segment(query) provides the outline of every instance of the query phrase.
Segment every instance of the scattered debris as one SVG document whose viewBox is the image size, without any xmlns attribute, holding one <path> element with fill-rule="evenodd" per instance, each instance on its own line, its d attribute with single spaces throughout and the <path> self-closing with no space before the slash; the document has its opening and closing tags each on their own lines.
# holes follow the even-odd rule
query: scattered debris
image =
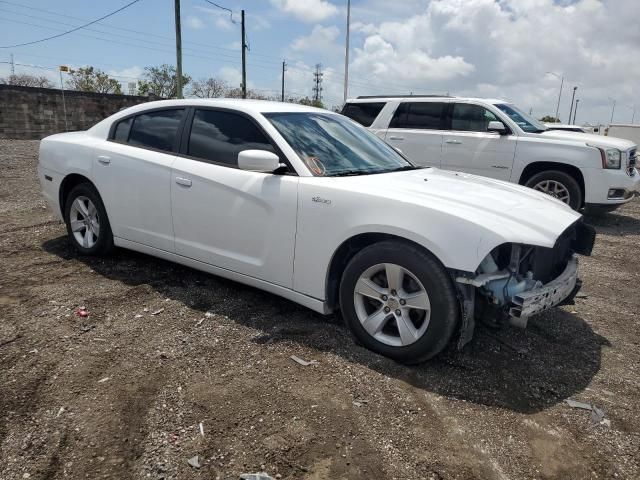
<svg viewBox="0 0 640 480">
<path fill-rule="evenodd" d="M 605 415 L 604 411 L 595 406 L 588 403 L 578 401 L 570 399 L 566 399 L 565 402 L 572 408 L 576 408 L 591 411 L 591 419 L 593 423 L 604 423 L 608 426 L 610 426 L 610 421 L 603 422 Z"/>
<path fill-rule="evenodd" d="M 161 313 L 165 310 L 164 307 L 161 308 L 151 313 L 151 315 L 157 315 Z"/>
<path fill-rule="evenodd" d="M 64 414 L 65 409 L 64 407 L 60 407 L 60 408 L 56 416 L 56 418 L 60 417 L 63 412 Z"/>
<path fill-rule="evenodd" d="M 202 318 L 196 322 L 196 327 L 201 325 L 205 319 L 207 317 L 204 317 Z"/>
<path fill-rule="evenodd" d="M 109 379 L 110 381 L 110 377 L 105 377 L 101 379 L 97 382 L 99 383 L 103 383 L 108 381 Z"/>
<path fill-rule="evenodd" d="M 215 315 L 212 311 L 208 311 L 205 313 L 205 317 L 213 317 Z"/>
<path fill-rule="evenodd" d="M 196 455 L 195 456 L 187 460 L 187 463 L 192 467 L 197 469 L 201 468 L 201 465 L 199 461 L 199 457 L 200 456 Z"/>
<path fill-rule="evenodd" d="M 134 318 L 141 318 L 144 316 L 141 314 L 136 314 Z"/>
<path fill-rule="evenodd" d="M 582 292 L 578 292 L 575 296 L 575 298 L 588 298 L 588 296 L 587 294 Z"/>
<path fill-rule="evenodd" d="M 89 312 L 88 311 L 84 306 L 79 306 L 75 311 L 75 313 L 78 317 L 85 318 L 89 316 Z"/>
<path fill-rule="evenodd" d="M 199 428 L 201 436 L 204 438 L 205 434 L 204 436 L 204 429 L 203 424 L 201 421 L 199 424 Z"/>
<path fill-rule="evenodd" d="M 95 325 L 82 325 L 80 328 L 83 333 L 84 333 L 88 332 L 96 327 Z"/>
<path fill-rule="evenodd" d="M 319 362 L 315 360 L 307 361 L 295 355 L 291 355 L 291 357 L 290 358 L 299 364 L 303 366 L 315 365 L 319 363 Z"/>
<path fill-rule="evenodd" d="M 261 472 L 257 473 L 249 473 L 241 474 L 240 477 L 241 480 L 275 480 L 271 476 L 264 472 Z"/>
</svg>

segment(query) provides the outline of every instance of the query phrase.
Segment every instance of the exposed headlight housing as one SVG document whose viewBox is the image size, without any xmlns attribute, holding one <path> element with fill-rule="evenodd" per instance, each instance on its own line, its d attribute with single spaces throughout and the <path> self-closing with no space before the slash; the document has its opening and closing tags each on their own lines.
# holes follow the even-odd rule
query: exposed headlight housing
<svg viewBox="0 0 640 480">
<path fill-rule="evenodd" d="M 622 153 L 619 149 L 611 148 L 604 150 L 603 163 L 603 168 L 608 169 L 621 169 L 621 161 Z"/>
</svg>

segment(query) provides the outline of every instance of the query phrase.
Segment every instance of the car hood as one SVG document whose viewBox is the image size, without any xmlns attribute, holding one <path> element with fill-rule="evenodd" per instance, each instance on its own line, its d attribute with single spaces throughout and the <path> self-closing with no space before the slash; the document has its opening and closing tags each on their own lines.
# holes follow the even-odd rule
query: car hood
<svg viewBox="0 0 640 480">
<path fill-rule="evenodd" d="M 580 218 L 579 214 L 563 203 L 547 195 L 519 185 L 464 173 L 431 168 L 402 172 L 335 178 L 343 187 L 353 192 L 385 197 L 390 208 L 402 209 L 396 203 L 410 203 L 440 213 L 457 217 L 461 221 L 475 224 L 493 237 L 499 236 L 506 242 L 510 242 L 552 247 L 561 233 Z"/>
<path fill-rule="evenodd" d="M 533 135 L 545 138 L 561 140 L 578 141 L 586 143 L 595 146 L 605 148 L 616 148 L 625 151 L 630 149 L 636 146 L 634 142 L 627 140 L 614 137 L 605 136 L 587 133 L 553 130 L 549 130 L 538 134 L 533 134 Z"/>
</svg>

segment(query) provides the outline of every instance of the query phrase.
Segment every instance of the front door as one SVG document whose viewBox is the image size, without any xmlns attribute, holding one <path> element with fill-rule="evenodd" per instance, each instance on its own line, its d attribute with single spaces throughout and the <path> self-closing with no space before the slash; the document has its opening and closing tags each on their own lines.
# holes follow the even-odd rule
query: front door
<svg viewBox="0 0 640 480">
<path fill-rule="evenodd" d="M 488 132 L 487 128 L 489 121 L 501 121 L 496 115 L 483 106 L 469 103 L 453 103 L 451 117 L 451 130 L 446 132 L 443 138 L 442 160 L 441 167 L 445 169 L 464 172 L 504 180 L 509 180 L 511 175 L 517 141 L 517 137 L 509 134 L 503 135 L 493 132 Z"/>
<path fill-rule="evenodd" d="M 249 118 L 239 113 L 207 109 L 196 109 L 188 136 L 187 155 L 178 157 L 172 167 L 172 210 L 177 254 L 289 288 L 292 287 L 293 266 L 297 213 L 298 176 L 243 171 L 237 168 L 237 156 L 240 151 L 251 149 L 275 150 L 264 132 Z"/>
</svg>

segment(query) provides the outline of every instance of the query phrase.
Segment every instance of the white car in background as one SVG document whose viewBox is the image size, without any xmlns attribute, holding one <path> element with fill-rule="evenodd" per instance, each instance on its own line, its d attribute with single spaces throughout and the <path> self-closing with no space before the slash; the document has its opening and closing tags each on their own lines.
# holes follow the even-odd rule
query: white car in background
<svg viewBox="0 0 640 480">
<path fill-rule="evenodd" d="M 367 127 L 417 164 L 464 172 L 521 184 L 554 196 L 576 210 L 586 207 L 593 212 L 612 211 L 633 198 L 640 186 L 640 176 L 636 170 L 637 144 L 630 141 L 586 133 L 551 131 L 538 121 L 507 102 L 495 99 L 427 96 L 410 96 L 406 97 L 360 97 L 348 101 L 343 108 L 342 113 Z"/>
<path fill-rule="evenodd" d="M 560 131 L 564 131 L 582 133 L 590 133 L 585 128 L 575 125 L 556 123 L 544 123 L 544 124 L 548 131 L 553 131 L 555 130 Z"/>
<path fill-rule="evenodd" d="M 339 309 L 354 336 L 366 347 L 403 362 L 420 362 L 440 352 L 458 331 L 459 346 L 470 340 L 475 320 L 483 316 L 524 325 L 530 316 L 572 298 L 579 288 L 576 254 L 591 254 L 595 230 L 582 223 L 580 215 L 555 199 L 526 188 L 494 180 L 415 165 L 369 131 L 341 115 L 300 105 L 246 100 L 177 100 L 146 103 L 123 110 L 84 132 L 56 134 L 41 141 L 38 171 L 44 197 L 66 225 L 71 244 L 82 255 L 106 254 L 118 246 L 156 256 L 266 290 L 325 314 Z"/>
</svg>

